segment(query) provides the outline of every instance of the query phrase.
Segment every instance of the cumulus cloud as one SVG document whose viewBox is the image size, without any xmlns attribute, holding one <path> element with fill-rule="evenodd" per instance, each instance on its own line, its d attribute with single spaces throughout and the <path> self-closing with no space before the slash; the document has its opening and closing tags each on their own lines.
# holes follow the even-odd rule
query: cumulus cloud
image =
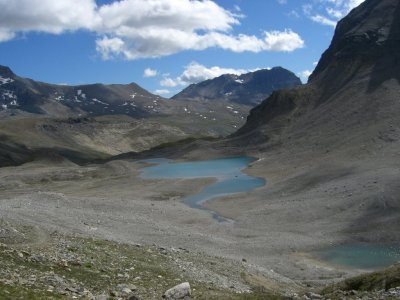
<svg viewBox="0 0 400 300">
<path fill-rule="evenodd" d="M 33 31 L 60 34 L 66 31 L 86 30 L 97 34 L 96 49 L 103 59 L 121 58 L 131 60 L 142 58 L 157 57 L 169 55 L 186 50 L 203 50 L 208 48 L 215 47 L 235 52 L 290 51 L 303 47 L 304 42 L 298 34 L 289 29 L 284 31 L 267 31 L 261 36 L 238 34 L 232 34 L 233 26 L 239 26 L 241 17 L 236 7 L 236 13 L 227 10 L 210 0 L 126 0 L 114 1 L 108 4 L 97 5 L 95 0 L 0 0 L 0 41 L 6 41 L 14 38 L 16 34 Z"/>
<path fill-rule="evenodd" d="M 291 30 L 286 29 L 286 30 L 281 32 L 277 31 L 265 32 L 265 49 L 272 51 L 281 51 L 290 52 L 296 49 L 303 48 L 304 46 L 304 42 L 299 35 Z"/>
<path fill-rule="evenodd" d="M 306 83 L 307 82 L 309 77 L 312 73 L 313 72 L 309 70 L 305 70 L 303 71 L 298 74 L 300 77 L 303 83 Z"/>
<path fill-rule="evenodd" d="M 149 68 L 147 68 L 144 70 L 143 77 L 147 78 L 152 77 L 153 77 L 157 76 L 158 72 L 157 70 Z"/>
<path fill-rule="evenodd" d="M 186 66 L 184 72 L 176 79 L 180 84 L 185 85 L 193 83 L 197 83 L 206 80 L 215 78 L 224 74 L 233 74 L 238 75 L 249 72 L 248 70 L 240 69 L 229 68 L 225 68 L 217 66 L 214 66 L 209 68 L 203 65 L 196 62 L 193 62 Z"/>
<path fill-rule="evenodd" d="M 245 69 L 226 68 L 217 66 L 207 67 L 203 65 L 196 62 L 192 62 L 186 66 L 181 74 L 175 78 L 172 78 L 168 76 L 161 80 L 160 85 L 166 87 L 187 86 L 187 85 L 218 77 L 224 74 L 229 74 L 240 75 L 246 73 L 255 71 L 260 70 L 260 68 L 252 69 L 251 70 Z"/>
<path fill-rule="evenodd" d="M 15 33 L 13 32 L 7 31 L 9 30 L 4 30 L 0 29 L 0 42 L 3 42 L 8 41 L 14 38 L 15 37 Z"/>
<path fill-rule="evenodd" d="M 324 16 L 320 15 L 314 15 L 309 18 L 315 22 L 319 23 L 323 25 L 327 25 L 329 26 L 336 27 L 338 21 L 332 20 Z"/>
<path fill-rule="evenodd" d="M 15 0 L 11 1 L 7 0 L 0 0 L 0 31 L 7 31 L 14 34 L 18 32 L 38 31 L 48 33 L 59 34 L 65 31 L 92 28 L 99 24 L 101 20 L 97 17 L 96 10 L 97 6 L 95 0 Z"/>
<path fill-rule="evenodd" d="M 154 91 L 154 94 L 162 96 L 162 95 L 166 95 L 171 93 L 172 92 L 166 89 L 158 89 Z"/>
<path fill-rule="evenodd" d="M 168 77 L 164 78 L 164 79 L 160 81 L 160 85 L 164 87 L 176 87 L 179 83 L 178 81 Z"/>
<path fill-rule="evenodd" d="M 324 25 L 335 27 L 338 21 L 348 14 L 352 9 L 358 6 L 366 0 L 314 0 L 313 3 L 314 4 L 310 3 L 303 5 L 303 11 L 305 15 L 315 22 Z"/>
</svg>

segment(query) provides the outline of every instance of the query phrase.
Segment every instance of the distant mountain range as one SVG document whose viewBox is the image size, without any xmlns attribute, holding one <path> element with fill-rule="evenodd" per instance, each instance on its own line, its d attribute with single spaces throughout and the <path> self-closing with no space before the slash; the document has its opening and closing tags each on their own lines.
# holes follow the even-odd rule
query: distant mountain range
<svg viewBox="0 0 400 300">
<path fill-rule="evenodd" d="M 8 67 L 0 66 L 0 110 L 19 111 L 30 113 L 47 115 L 55 117 L 64 117 L 114 115 L 126 115 L 136 118 L 159 114 L 168 114 L 182 101 L 192 100 L 207 101 L 204 105 L 212 109 L 218 101 L 232 102 L 241 105 L 253 106 L 265 99 L 273 90 L 296 86 L 301 84 L 300 79 L 291 72 L 280 67 L 252 72 L 238 76 L 227 74 L 214 79 L 191 85 L 180 93 L 174 96 L 171 101 L 150 93 L 135 83 L 125 85 L 119 84 L 106 85 L 102 84 L 96 84 L 72 86 L 48 84 L 17 76 Z M 188 101 L 189 106 L 199 105 Z"/>
<path fill-rule="evenodd" d="M 0 165 L 10 165 L 32 160 L 36 156 L 52 152 L 75 161 L 85 161 L 104 158 L 128 152 L 139 152 L 162 144 L 190 138 L 226 136 L 242 126 L 251 107 L 248 101 L 246 105 L 224 99 L 205 99 L 201 101 L 192 101 L 188 99 L 166 99 L 150 93 L 134 83 L 125 85 L 115 84 L 110 85 L 96 84 L 72 86 L 49 84 L 19 77 L 8 67 L 0 66 Z M 241 81 L 238 94 L 260 95 L 264 70 L 238 77 L 234 80 Z M 251 93 L 251 88 L 259 86 L 256 93 Z M 285 84 L 277 84 L 277 88 Z M 224 76 L 231 78 L 231 74 Z M 225 87 L 221 84 L 221 90 Z"/>
<path fill-rule="evenodd" d="M 134 83 L 123 85 L 116 84 L 110 85 L 96 84 L 76 86 L 53 85 L 19 77 L 14 74 L 8 67 L 0 66 L 0 105 L 3 110 L 8 109 L 16 109 L 30 113 L 40 114 L 44 114 L 56 117 L 75 116 L 90 116 L 124 114 L 134 117 L 142 117 L 159 111 L 157 102 L 163 98 L 154 95 Z"/>
<path fill-rule="evenodd" d="M 293 73 L 281 67 L 275 67 L 271 69 L 265 69 L 240 75 L 226 74 L 219 77 L 188 86 L 183 91 L 172 97 L 172 99 L 191 100 L 202 100 L 219 101 L 223 100 L 240 104 L 253 106 L 258 104 L 270 95 L 273 91 L 281 89 L 293 87 L 301 85 L 301 80 Z"/>
</svg>

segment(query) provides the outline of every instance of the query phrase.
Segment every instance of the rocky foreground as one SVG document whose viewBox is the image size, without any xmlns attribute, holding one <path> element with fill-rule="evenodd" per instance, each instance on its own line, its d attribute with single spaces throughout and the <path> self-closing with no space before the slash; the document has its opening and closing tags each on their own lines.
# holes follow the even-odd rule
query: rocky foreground
<svg viewBox="0 0 400 300">
<path fill-rule="evenodd" d="M 398 275 L 400 266 L 395 266 L 383 272 L 348 279 L 335 285 L 316 289 L 298 286 L 274 288 L 262 275 L 248 273 L 248 265 L 245 259 L 239 264 L 220 258 L 208 256 L 202 253 L 194 253 L 182 248 L 167 248 L 156 245 L 130 245 L 78 236 L 68 236 L 57 232 L 47 233 L 31 226 L 13 225 L 1 220 L 0 235 L 0 299 L 93 299 L 97 300 L 116 299 L 231 299 L 398 299 L 400 295 L 400 279 Z"/>
</svg>

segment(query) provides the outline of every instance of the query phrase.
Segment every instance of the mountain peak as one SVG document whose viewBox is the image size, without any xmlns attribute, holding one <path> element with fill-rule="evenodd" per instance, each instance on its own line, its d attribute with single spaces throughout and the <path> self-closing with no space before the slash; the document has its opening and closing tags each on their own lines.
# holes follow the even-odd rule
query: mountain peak
<svg viewBox="0 0 400 300">
<path fill-rule="evenodd" d="M 231 74 L 224 74 L 218 77 L 195 84 L 189 86 L 181 92 L 171 98 L 173 99 L 196 100 L 221 100 L 248 105 L 254 105 L 259 103 L 271 94 L 274 90 L 292 87 L 302 84 L 300 79 L 293 73 L 281 67 L 276 67 L 271 69 L 263 69 L 239 75 Z"/>
<path fill-rule="evenodd" d="M 400 0 L 367 0 L 358 7 L 351 11 L 349 15 L 339 22 L 330 46 L 323 54 L 307 85 L 294 89 L 275 92 L 268 99 L 252 110 L 245 125 L 234 136 L 256 136 L 256 141 L 272 143 L 272 138 L 282 139 L 282 132 L 301 135 L 298 131 L 304 131 L 309 135 L 316 132 L 320 135 L 325 131 L 328 136 L 337 136 L 340 141 L 351 135 L 368 138 L 364 133 L 371 127 L 387 129 L 391 125 L 384 122 L 391 122 L 398 125 L 397 119 L 398 103 L 397 98 L 400 88 Z"/>
<path fill-rule="evenodd" d="M 351 11 L 348 15 L 338 23 L 335 33 L 330 46 L 323 54 L 314 72 L 310 77 L 310 82 L 325 71 L 334 63 L 339 65 L 346 64 L 355 60 L 362 60 L 363 63 L 374 62 L 377 58 L 382 57 L 388 54 L 400 53 L 400 2 L 397 0 L 367 0 L 359 6 Z"/>
<path fill-rule="evenodd" d="M 14 78 L 16 76 L 13 72 L 9 67 L 0 65 L 0 76 L 4 78 Z"/>
</svg>

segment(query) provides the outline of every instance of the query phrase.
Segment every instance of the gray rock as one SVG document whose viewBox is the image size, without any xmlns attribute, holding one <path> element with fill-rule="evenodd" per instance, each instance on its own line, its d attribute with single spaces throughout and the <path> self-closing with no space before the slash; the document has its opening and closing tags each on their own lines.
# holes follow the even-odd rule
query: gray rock
<svg viewBox="0 0 400 300">
<path fill-rule="evenodd" d="M 166 300 L 182 299 L 186 297 L 189 297 L 191 294 L 190 284 L 188 282 L 184 282 L 168 290 L 164 293 L 163 298 L 168 299 Z"/>
<path fill-rule="evenodd" d="M 320 295 L 312 292 L 308 292 L 306 295 L 311 299 L 321 299 L 324 298 Z"/>
</svg>

